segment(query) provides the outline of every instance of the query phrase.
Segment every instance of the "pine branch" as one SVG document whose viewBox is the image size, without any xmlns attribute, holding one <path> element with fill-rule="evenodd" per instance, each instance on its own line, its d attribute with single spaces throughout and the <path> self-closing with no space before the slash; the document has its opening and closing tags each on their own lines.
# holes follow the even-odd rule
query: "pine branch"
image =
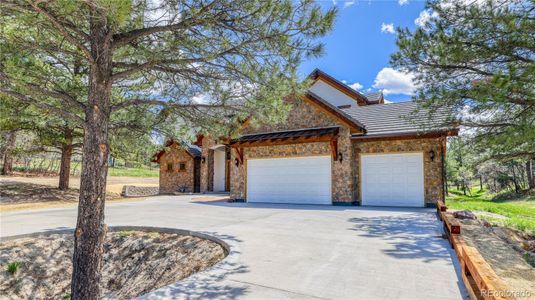
<svg viewBox="0 0 535 300">
<path fill-rule="evenodd" d="M 40 1 L 34 2 L 28 2 L 34 11 L 43 15 L 49 20 L 52 24 L 62 35 L 67 40 L 73 45 L 78 48 L 91 63 L 95 63 L 93 58 L 90 51 L 73 36 L 69 33 L 65 27 L 65 23 L 59 21 L 49 12 L 45 9 L 40 8 L 38 5 Z M 85 39 L 89 36 L 83 34 L 81 37 Z"/>
<path fill-rule="evenodd" d="M 129 107 L 133 106 L 144 105 L 155 106 L 175 108 L 199 108 L 204 107 L 209 108 L 213 108 L 230 107 L 229 105 L 225 105 L 195 104 L 192 103 L 188 104 L 183 104 L 170 102 L 161 100 L 149 99 L 133 99 L 131 100 L 125 101 L 118 104 L 112 105 L 111 112 L 112 112 Z"/>
<path fill-rule="evenodd" d="M 48 104 L 42 101 L 37 100 L 26 95 L 21 94 L 17 92 L 3 88 L 0 88 L 0 93 L 13 97 L 17 99 L 22 102 L 27 103 L 45 111 L 51 111 L 58 114 L 79 124 L 84 124 L 84 120 L 76 114 L 69 112 L 65 110 Z"/>
<path fill-rule="evenodd" d="M 112 39 L 113 41 L 111 49 L 119 48 L 128 44 L 140 38 L 158 33 L 176 31 L 200 24 L 200 17 L 216 4 L 218 3 L 218 0 L 215 0 L 201 8 L 197 14 L 189 18 L 183 20 L 177 23 L 166 25 L 149 27 L 138 29 L 123 33 L 115 34 Z"/>
</svg>

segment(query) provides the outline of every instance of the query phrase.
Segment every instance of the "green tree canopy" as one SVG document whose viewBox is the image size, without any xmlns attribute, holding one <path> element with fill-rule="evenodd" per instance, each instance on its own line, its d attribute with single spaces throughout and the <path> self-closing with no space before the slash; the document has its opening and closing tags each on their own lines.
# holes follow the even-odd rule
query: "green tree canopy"
<svg viewBox="0 0 535 300">
<path fill-rule="evenodd" d="M 106 233 L 104 210 L 110 123 L 114 115 L 124 109 L 142 105 L 149 105 L 181 117 L 183 123 L 215 132 L 224 132 L 231 122 L 251 116 L 256 119 L 274 118 L 282 104 L 282 98 L 292 92 L 300 92 L 303 87 L 297 80 L 296 70 L 302 58 L 321 54 L 322 46 L 315 40 L 332 28 L 336 10 L 323 10 L 312 0 L 166 0 L 162 1 L 132 0 L 58 0 L 54 1 L 2 0 L 0 6 L 0 92 L 45 110 L 59 114 L 82 125 L 84 133 L 79 212 L 75 234 L 71 296 L 75 299 L 97 299 L 104 237 Z M 68 72 L 78 78 L 74 80 L 62 78 Z"/>
<path fill-rule="evenodd" d="M 463 126 L 468 129 L 464 133 L 470 136 L 482 159 L 496 158 L 507 159 L 518 157 L 533 159 L 535 155 L 535 3 L 531 0 L 442 1 L 432 0 L 427 2 L 426 8 L 431 18 L 427 23 L 413 31 L 399 28 L 397 44 L 400 50 L 392 56 L 391 63 L 396 67 L 415 74 L 415 82 L 418 88 L 415 98 L 424 106 L 437 108 L 444 107 L 453 107 Z"/>
</svg>

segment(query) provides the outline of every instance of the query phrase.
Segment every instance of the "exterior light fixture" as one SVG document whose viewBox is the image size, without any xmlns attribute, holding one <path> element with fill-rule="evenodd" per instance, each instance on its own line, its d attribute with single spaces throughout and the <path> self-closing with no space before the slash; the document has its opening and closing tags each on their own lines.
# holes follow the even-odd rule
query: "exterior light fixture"
<svg viewBox="0 0 535 300">
<path fill-rule="evenodd" d="M 240 166 L 238 165 L 240 164 L 238 159 L 236 157 L 235 162 L 236 167 Z"/>
<path fill-rule="evenodd" d="M 435 154 L 434 150 L 430 150 L 429 152 L 429 156 L 432 162 L 433 160 L 434 162 Z"/>
<path fill-rule="evenodd" d="M 201 157 L 201 162 L 204 163 L 206 162 L 206 157 L 204 156 Z"/>
<path fill-rule="evenodd" d="M 338 161 L 341 163 L 343 160 L 343 155 L 340 151 L 338 154 Z"/>
</svg>

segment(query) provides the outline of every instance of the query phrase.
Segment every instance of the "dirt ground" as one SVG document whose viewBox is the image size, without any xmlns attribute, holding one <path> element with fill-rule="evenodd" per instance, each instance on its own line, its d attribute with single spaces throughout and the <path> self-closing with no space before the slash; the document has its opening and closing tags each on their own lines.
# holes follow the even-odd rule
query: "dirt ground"
<svg viewBox="0 0 535 300">
<path fill-rule="evenodd" d="M 101 284 L 101 296 L 106 299 L 130 299 L 175 282 L 211 266 L 223 259 L 226 255 L 224 248 L 215 242 L 191 236 L 152 232 L 121 231 L 108 234 L 104 253 L 103 276 Z M 54 234 L 35 238 L 25 238 L 0 244 L 0 299 L 65 299 L 70 297 L 70 281 L 72 269 L 72 257 L 73 241 L 72 234 Z M 21 263 L 19 267 L 13 274 L 7 271 L 7 265 L 15 262 Z"/>
<path fill-rule="evenodd" d="M 33 177 L 11 176 L 0 176 L 0 212 L 29 209 L 60 207 L 71 205 L 76 205 L 78 200 L 79 186 L 80 178 L 76 177 L 71 178 L 70 187 L 69 191 L 61 191 L 57 189 L 58 177 Z M 107 201 L 138 201 L 145 198 L 122 198 L 120 194 L 124 185 L 147 186 L 158 186 L 158 178 L 150 177 L 108 177 L 107 188 Z"/>
<path fill-rule="evenodd" d="M 535 268 L 528 264 L 512 243 L 499 237 L 495 232 L 495 229 L 482 226 L 478 220 L 462 220 L 461 233 L 469 245 L 474 245 L 496 273 L 505 283 L 511 292 L 519 292 L 528 291 L 531 296 L 526 299 L 535 299 Z"/>
<path fill-rule="evenodd" d="M 107 191 L 120 194 L 122 190 L 123 185 L 148 186 L 159 186 L 159 177 L 139 177 L 107 176 Z M 29 183 L 45 185 L 55 187 L 57 187 L 59 178 L 57 176 L 39 177 L 10 176 L 0 176 L 0 182 L 7 180 L 25 183 Z M 80 177 L 70 177 L 70 188 L 79 189 L 80 183 Z"/>
</svg>

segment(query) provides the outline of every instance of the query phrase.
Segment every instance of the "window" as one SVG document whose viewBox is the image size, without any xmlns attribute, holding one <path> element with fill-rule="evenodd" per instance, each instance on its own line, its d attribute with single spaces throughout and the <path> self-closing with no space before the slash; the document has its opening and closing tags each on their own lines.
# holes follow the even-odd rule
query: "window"
<svg viewBox="0 0 535 300">
<path fill-rule="evenodd" d="M 167 163 L 167 171 L 170 172 L 173 170 L 173 164 L 171 163 Z"/>
<path fill-rule="evenodd" d="M 179 162 L 179 171 L 185 171 L 186 169 L 186 164 L 185 162 L 181 162 L 180 164 Z"/>
</svg>

